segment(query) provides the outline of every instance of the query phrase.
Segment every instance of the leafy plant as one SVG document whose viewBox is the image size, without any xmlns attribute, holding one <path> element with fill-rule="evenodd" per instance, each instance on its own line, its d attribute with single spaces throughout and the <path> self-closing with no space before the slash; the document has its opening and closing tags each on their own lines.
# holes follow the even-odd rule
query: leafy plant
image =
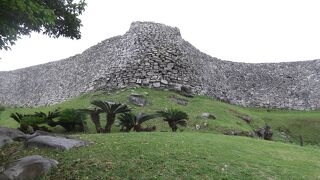
<svg viewBox="0 0 320 180">
<path fill-rule="evenodd" d="M 35 112 L 35 114 L 33 115 L 40 117 L 42 117 L 49 126 L 53 125 L 54 123 L 53 119 L 54 119 L 60 116 L 60 111 L 57 109 L 52 112 L 50 110 L 47 114 L 43 112 Z"/>
<path fill-rule="evenodd" d="M 120 126 L 122 131 L 129 132 L 133 127 L 134 131 L 135 131 L 139 132 L 144 130 L 141 126 L 142 123 L 155 118 L 158 117 L 158 114 L 147 114 L 141 113 L 135 114 L 130 112 L 128 113 L 124 113 L 120 115 L 118 119 L 119 121 L 119 126 Z"/>
<path fill-rule="evenodd" d="M 79 110 L 73 109 L 65 109 L 59 113 L 59 116 L 57 121 L 50 121 L 49 125 L 52 127 L 59 125 L 63 127 L 66 131 L 67 132 L 76 131 L 78 130 L 83 132 L 85 128 L 85 116 L 83 112 Z M 76 128 L 78 127 L 79 129 Z"/>
<path fill-rule="evenodd" d="M 102 111 L 106 113 L 106 120 L 107 122 L 105 127 L 104 132 L 109 133 L 111 132 L 111 128 L 115 121 L 116 115 L 117 114 L 126 113 L 131 111 L 131 109 L 125 104 L 111 102 L 107 101 L 95 100 L 90 103 L 96 106 Z"/>
<path fill-rule="evenodd" d="M 45 123 L 45 119 L 43 117 L 39 116 L 32 114 L 34 115 L 25 115 L 18 113 L 13 113 L 9 116 L 13 119 L 19 123 L 20 125 L 19 129 L 23 132 L 26 133 L 31 133 L 36 130 L 38 130 L 40 129 L 39 125 Z M 30 131 L 30 127 L 32 128 Z"/>
<path fill-rule="evenodd" d="M 5 111 L 5 107 L 0 105 L 0 113 L 3 111 Z"/>
<path fill-rule="evenodd" d="M 101 128 L 100 117 L 100 113 L 104 112 L 101 110 L 103 109 L 94 108 L 92 109 L 81 109 L 79 110 L 90 115 L 91 121 L 94 123 L 96 130 L 97 133 L 100 133 L 104 131 L 102 127 Z"/>
<path fill-rule="evenodd" d="M 187 113 L 184 112 L 176 109 L 166 109 L 162 111 L 157 111 L 158 115 L 164 118 L 162 119 L 167 122 L 169 126 L 172 130 L 174 132 L 178 129 L 178 125 L 182 126 L 186 126 L 187 124 L 188 117 Z"/>
</svg>

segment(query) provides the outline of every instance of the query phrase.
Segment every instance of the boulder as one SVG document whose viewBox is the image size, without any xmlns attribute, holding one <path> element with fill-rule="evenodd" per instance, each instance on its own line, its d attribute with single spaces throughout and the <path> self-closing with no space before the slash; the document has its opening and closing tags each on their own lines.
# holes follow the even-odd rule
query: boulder
<svg viewBox="0 0 320 180">
<path fill-rule="evenodd" d="M 36 131 L 32 134 L 27 134 L 25 135 L 25 139 L 28 140 L 33 138 L 37 136 L 43 135 L 47 136 L 62 137 L 69 139 L 73 139 L 72 137 L 64 134 L 58 134 L 45 131 L 38 130 Z"/>
<path fill-rule="evenodd" d="M 10 143 L 14 141 L 9 137 L 4 135 L 0 135 L 0 148 L 5 145 Z"/>
<path fill-rule="evenodd" d="M 23 139 L 25 138 L 25 134 L 19 130 L 17 129 L 10 128 L 4 127 L 0 127 L 0 136 L 6 136 L 14 140 Z"/>
<path fill-rule="evenodd" d="M 142 96 L 144 95 L 136 94 L 131 94 L 129 97 L 129 101 L 133 104 L 137 106 L 139 106 L 143 107 L 147 105 L 147 100 Z"/>
<path fill-rule="evenodd" d="M 266 140 L 272 140 L 273 133 L 271 129 L 271 128 L 272 127 L 267 124 L 266 124 L 261 128 L 260 128 L 257 130 L 255 132 L 257 136 Z"/>
<path fill-rule="evenodd" d="M 239 117 L 245 121 L 245 122 L 250 123 L 251 123 L 252 119 L 250 116 L 246 115 L 242 116 Z"/>
<path fill-rule="evenodd" d="M 178 104 L 185 106 L 187 106 L 188 102 L 188 100 L 174 96 L 169 97 Z"/>
<path fill-rule="evenodd" d="M 8 166 L 0 175 L 0 179 L 3 180 L 11 180 L 16 179 L 20 180 L 25 179 L 36 179 L 48 173 L 51 169 L 52 168 L 57 166 L 58 162 L 55 160 L 44 158 L 42 156 L 36 155 L 32 155 L 34 156 L 29 156 L 19 159 Z"/>
<path fill-rule="evenodd" d="M 207 112 L 203 112 L 205 113 L 202 113 L 201 117 L 203 118 L 210 119 L 216 119 L 216 117 L 214 115 Z"/>
<path fill-rule="evenodd" d="M 253 137 L 255 136 L 254 132 L 241 131 L 237 130 L 227 130 L 223 132 L 226 136 L 227 135 L 240 136 Z"/>
<path fill-rule="evenodd" d="M 32 138 L 26 141 L 26 146 L 30 147 L 31 146 L 35 146 L 41 148 L 50 148 L 55 149 L 68 150 L 72 148 L 83 146 L 89 144 L 88 142 L 80 140 L 74 139 L 68 139 L 64 137 L 54 136 L 41 135 Z"/>
</svg>

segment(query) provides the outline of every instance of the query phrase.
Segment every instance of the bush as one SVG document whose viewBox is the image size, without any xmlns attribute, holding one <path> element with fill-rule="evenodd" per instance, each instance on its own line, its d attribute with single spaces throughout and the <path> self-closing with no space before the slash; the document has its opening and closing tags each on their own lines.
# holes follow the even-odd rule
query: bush
<svg viewBox="0 0 320 180">
<path fill-rule="evenodd" d="M 5 107 L 4 107 L 0 105 L 0 114 L 1 116 L 1 112 L 4 111 L 5 111 Z"/>
<path fill-rule="evenodd" d="M 169 126 L 172 130 L 174 133 L 178 129 L 178 125 L 182 126 L 186 126 L 187 124 L 187 120 L 189 119 L 187 113 L 184 112 L 177 109 L 170 108 L 172 109 L 166 109 L 162 111 L 159 111 L 157 112 L 159 116 L 163 118 L 163 120 L 167 122 Z"/>
<path fill-rule="evenodd" d="M 39 125 L 47 123 L 46 122 L 44 118 L 39 116 L 35 114 L 27 114 L 13 113 L 9 116 L 21 125 L 20 126 L 18 129 L 25 133 L 32 133 L 37 130 L 42 130 L 46 128 L 39 127 Z"/>
<path fill-rule="evenodd" d="M 0 105 L 0 113 L 3 111 L 5 111 L 5 107 Z"/>
<path fill-rule="evenodd" d="M 83 132 L 85 129 L 86 122 L 85 121 L 85 113 L 79 110 L 73 109 L 65 109 L 59 113 L 59 117 L 57 122 L 54 123 L 54 125 L 59 125 L 63 127 L 68 132 L 75 131 L 79 131 Z"/>
</svg>

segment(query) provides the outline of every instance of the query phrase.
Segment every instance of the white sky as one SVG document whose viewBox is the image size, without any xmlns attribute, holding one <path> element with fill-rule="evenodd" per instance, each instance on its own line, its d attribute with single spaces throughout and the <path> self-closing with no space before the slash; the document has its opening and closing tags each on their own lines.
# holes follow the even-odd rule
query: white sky
<svg viewBox="0 0 320 180">
<path fill-rule="evenodd" d="M 221 59 L 242 62 L 276 62 L 320 59 L 320 0 L 314 0 L 111 0 L 107 1 L 101 0 L 87 0 L 88 5 L 85 12 L 81 18 L 83 23 L 81 40 L 72 40 L 63 38 L 53 39 L 35 33 L 30 36 L 24 37 L 16 42 L 11 51 L 0 51 L 0 71 L 10 70 L 62 59 L 79 53 L 105 39 L 118 35 L 124 34 L 129 28 L 132 21 L 154 21 L 179 28 L 183 38 L 205 53 Z"/>
</svg>

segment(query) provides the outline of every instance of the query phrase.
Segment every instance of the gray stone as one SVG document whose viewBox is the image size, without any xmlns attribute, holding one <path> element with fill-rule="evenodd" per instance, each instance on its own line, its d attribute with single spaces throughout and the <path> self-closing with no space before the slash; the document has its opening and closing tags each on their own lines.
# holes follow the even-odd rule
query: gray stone
<svg viewBox="0 0 320 180">
<path fill-rule="evenodd" d="M 42 156 L 36 155 L 32 155 L 34 156 L 29 156 L 19 159 L 8 166 L 0 175 L 0 179 L 3 180 L 17 180 L 34 179 L 39 178 L 44 175 L 48 173 L 52 168 L 56 167 L 58 163 L 56 160 L 44 158 Z"/>
<path fill-rule="evenodd" d="M 137 79 L 136 82 L 137 84 L 141 84 L 142 82 L 142 80 L 141 79 Z"/>
<path fill-rule="evenodd" d="M 241 116 L 241 117 L 245 122 L 250 123 L 251 123 L 252 119 L 250 116 L 246 115 L 245 116 Z"/>
<path fill-rule="evenodd" d="M 41 135 L 32 138 L 26 141 L 26 144 L 28 147 L 33 146 L 43 148 L 50 148 L 55 149 L 68 150 L 72 148 L 83 146 L 88 144 L 90 143 L 81 140 L 73 139 L 68 139 L 64 137 L 54 136 Z"/>
<path fill-rule="evenodd" d="M 169 97 L 178 104 L 185 106 L 187 106 L 188 102 L 189 101 L 183 98 L 181 98 L 174 96 Z"/>
<path fill-rule="evenodd" d="M 216 119 L 216 117 L 214 115 L 207 112 L 205 112 L 201 114 L 202 119 L 203 118 L 210 119 Z"/>
<path fill-rule="evenodd" d="M 10 143 L 14 141 L 9 137 L 4 135 L 0 135 L 0 148 L 5 145 Z"/>
<path fill-rule="evenodd" d="M 153 83 L 153 87 L 158 88 L 162 85 L 158 82 L 157 83 Z"/>
<path fill-rule="evenodd" d="M 143 95 L 131 94 L 129 97 L 129 102 L 133 103 L 134 105 L 143 107 L 147 105 L 147 100 L 143 98 Z"/>
<path fill-rule="evenodd" d="M 163 79 L 161 81 L 162 84 L 167 85 L 168 85 L 168 81 Z"/>
<path fill-rule="evenodd" d="M 4 127 L 0 127 L 0 136 L 6 136 L 14 140 L 23 139 L 25 138 L 25 134 L 19 130 L 17 129 L 10 128 Z"/>
</svg>

